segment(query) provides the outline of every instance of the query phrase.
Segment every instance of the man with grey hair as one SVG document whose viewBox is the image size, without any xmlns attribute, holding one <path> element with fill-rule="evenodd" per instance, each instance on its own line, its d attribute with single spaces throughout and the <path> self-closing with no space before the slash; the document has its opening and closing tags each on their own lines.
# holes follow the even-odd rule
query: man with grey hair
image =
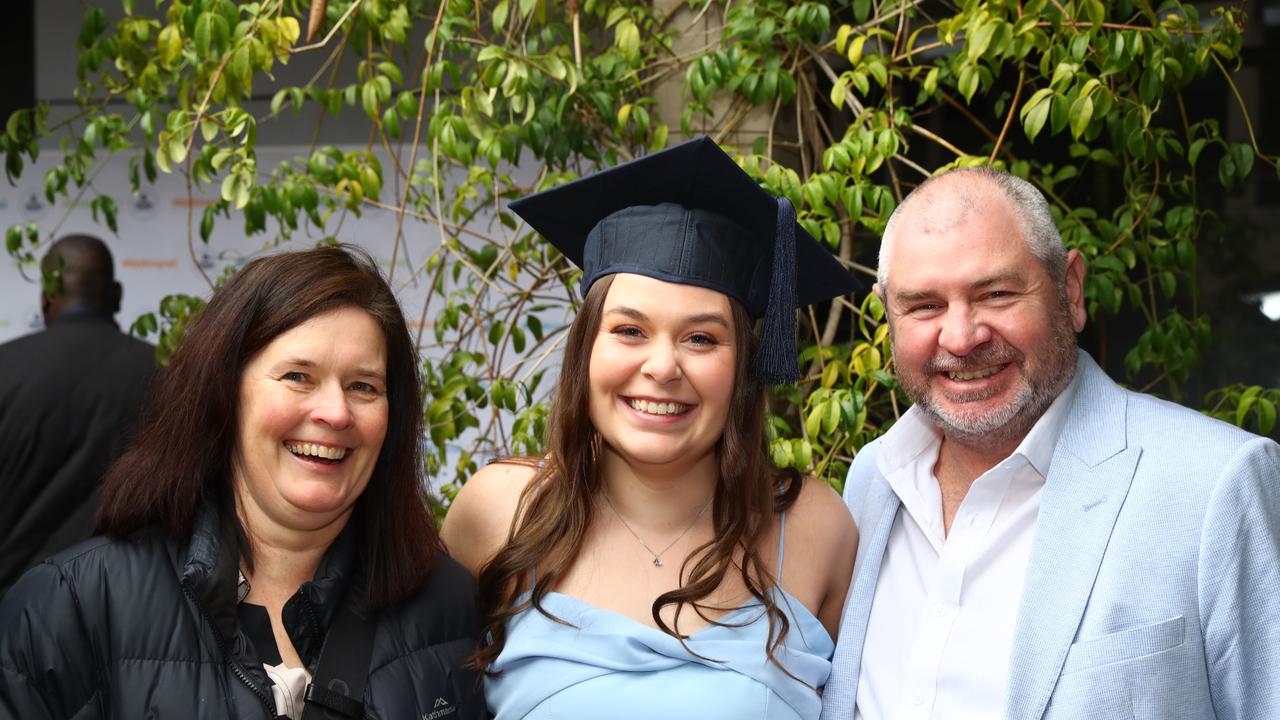
<svg viewBox="0 0 1280 720">
<path fill-rule="evenodd" d="M 823 720 L 1145 718 L 1165 720 L 1280 718 L 1280 481 L 1280 445 L 1114 383 L 1074 341 L 1085 325 L 1084 260 L 1076 249 L 1066 252 L 1044 198 L 1029 182 L 984 168 L 949 171 L 918 186 L 891 217 L 883 237 L 876 288 L 890 324 L 895 372 L 914 405 L 884 436 L 858 452 L 844 494 L 858 524 L 861 543 L 824 701 Z"/>
<path fill-rule="evenodd" d="M 92 534 L 97 507 L 98 483 L 108 464 L 122 450 L 154 366 L 154 347 L 120 332 L 112 316 L 119 310 L 122 288 L 115 280 L 111 253 L 100 239 L 86 235 L 69 235 L 54 242 L 42 261 L 42 305 L 47 329 L 0 345 L 0 472 L 0 594 L 30 565 Z"/>
</svg>

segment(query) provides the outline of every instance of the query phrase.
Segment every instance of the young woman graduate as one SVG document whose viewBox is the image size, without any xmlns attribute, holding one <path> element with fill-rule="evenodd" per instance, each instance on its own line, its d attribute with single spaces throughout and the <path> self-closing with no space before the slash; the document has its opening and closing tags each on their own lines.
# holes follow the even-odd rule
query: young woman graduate
<svg viewBox="0 0 1280 720">
<path fill-rule="evenodd" d="M 583 304 L 570 328 L 549 424 L 546 457 L 490 464 L 466 483 L 449 512 L 442 535 L 448 546 L 479 580 L 485 634 L 476 662 L 487 670 L 486 699 L 496 718 L 816 718 L 856 547 L 856 531 L 841 498 L 819 481 L 776 470 L 769 461 L 765 427 L 766 384 L 797 380 L 796 308 L 850 292 L 856 283 L 835 259 L 796 224 L 791 204 L 764 191 L 708 138 L 701 138 L 519 201 L 510 207 L 582 269 Z M 763 317 L 759 342 L 752 327 Z"/>
</svg>

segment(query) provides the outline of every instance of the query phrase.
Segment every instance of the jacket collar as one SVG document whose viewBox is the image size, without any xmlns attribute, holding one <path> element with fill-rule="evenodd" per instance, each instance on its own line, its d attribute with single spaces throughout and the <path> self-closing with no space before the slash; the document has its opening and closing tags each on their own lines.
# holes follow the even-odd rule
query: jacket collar
<svg viewBox="0 0 1280 720">
<path fill-rule="evenodd" d="M 96 324 L 108 324 L 114 327 L 119 328 L 112 312 L 86 305 L 78 305 L 62 309 L 50 322 L 48 326 L 91 323 Z"/>
<path fill-rule="evenodd" d="M 239 566 L 239 554 L 235 526 L 229 513 L 219 512 L 216 501 L 205 501 L 197 514 L 180 577 L 181 583 L 208 618 L 218 635 L 225 640 L 234 639 L 239 631 L 236 613 L 236 589 Z"/>
<path fill-rule="evenodd" d="M 220 508 L 217 501 L 205 501 L 198 513 L 180 573 L 181 582 L 207 616 L 214 629 L 225 641 L 238 643 L 237 588 L 239 573 L 239 540 L 232 510 Z M 318 655 L 326 633 L 341 604 L 345 590 L 357 568 L 356 558 L 357 550 L 352 521 L 339 535 L 324 556 L 313 579 L 303 584 L 283 608 L 282 619 L 300 655 L 309 666 Z"/>
</svg>

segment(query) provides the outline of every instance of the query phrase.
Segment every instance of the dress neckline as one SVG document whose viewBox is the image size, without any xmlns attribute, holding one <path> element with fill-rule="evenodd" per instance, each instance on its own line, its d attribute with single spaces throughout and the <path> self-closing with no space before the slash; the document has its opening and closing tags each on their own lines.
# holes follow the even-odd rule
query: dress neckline
<svg viewBox="0 0 1280 720">
<path fill-rule="evenodd" d="M 556 591 L 548 591 L 546 598 L 556 598 L 594 614 L 617 620 L 631 626 L 666 637 L 671 637 L 662 630 L 622 613 L 597 606 L 576 596 Z M 790 610 L 790 614 L 800 623 L 809 625 L 817 629 L 828 644 L 834 645 L 834 640 L 821 622 L 806 605 L 780 586 L 775 585 L 770 591 L 776 595 L 781 595 L 780 602 Z M 708 623 L 686 635 L 687 641 L 693 641 L 700 635 L 718 629 L 732 630 L 750 622 L 736 623 L 726 623 L 725 621 L 753 609 L 761 609 L 761 604 L 754 597 L 750 597 L 736 607 L 722 614 L 713 622 Z M 779 601 L 775 596 L 775 602 Z"/>
</svg>

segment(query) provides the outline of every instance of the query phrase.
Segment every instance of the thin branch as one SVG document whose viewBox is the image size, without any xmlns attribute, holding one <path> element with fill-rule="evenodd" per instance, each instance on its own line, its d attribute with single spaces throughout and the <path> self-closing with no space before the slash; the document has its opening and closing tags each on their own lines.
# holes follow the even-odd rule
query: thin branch
<svg viewBox="0 0 1280 720">
<path fill-rule="evenodd" d="M 1154 162 L 1154 176 L 1153 185 L 1147 200 L 1142 209 L 1129 228 L 1114 241 L 1102 254 L 1110 255 L 1122 242 L 1131 237 L 1133 233 L 1148 213 L 1158 193 L 1161 182 L 1160 163 L 1158 157 Z"/>
<path fill-rule="evenodd" d="M 583 66 L 582 61 L 581 42 L 580 15 L 577 0 L 569 0 L 569 10 L 572 22 L 573 44 L 576 68 L 581 71 Z"/>
<path fill-rule="evenodd" d="M 928 178 L 933 175 L 930 171 L 909 158 L 904 154 L 901 153 L 894 156 L 893 160 L 914 170 L 924 178 Z"/>
<path fill-rule="evenodd" d="M 996 141 L 988 160 L 989 163 L 993 163 L 1001 148 L 1011 125 L 1013 117 L 1017 110 L 1025 80 L 1025 66 L 1020 66 L 1019 71 L 1019 76 L 1013 99 L 1008 110 L 1002 129 L 999 136 Z"/>
<path fill-rule="evenodd" d="M 805 309 L 810 328 L 816 341 L 821 342 L 823 333 L 819 329 L 815 311 L 814 311 L 812 304 Z M 825 374 L 826 363 L 822 352 L 817 352 L 816 355 L 819 373 L 819 377 Z M 831 343 L 822 343 L 828 345 Z M 812 374 L 812 365 L 810 371 Z"/>
<path fill-rule="evenodd" d="M 417 154 L 419 149 L 425 111 L 429 76 L 432 68 L 436 43 L 444 11 L 447 3 L 441 1 L 431 33 L 432 41 L 427 53 L 427 57 L 421 76 L 421 87 L 419 93 L 417 115 L 409 161 L 406 165 L 410 174 L 406 180 L 397 214 L 396 229 L 392 252 L 391 264 L 388 274 L 388 281 L 393 278 L 398 248 L 403 239 L 403 224 L 412 185 L 412 172 L 416 165 Z M 435 101 L 438 105 L 438 87 Z M 442 244 L 444 239 L 442 226 L 441 231 Z M 437 202 L 437 215 L 439 215 Z"/>
<path fill-rule="evenodd" d="M 567 337 L 567 332 L 563 332 L 567 329 L 568 325 L 565 325 L 550 331 L 557 336 L 554 341 L 546 349 L 533 363 L 519 379 L 518 381 L 522 386 L 530 377 Z"/>
<path fill-rule="evenodd" d="M 939 41 L 915 47 L 899 55 L 893 57 L 893 64 L 901 63 L 919 54 L 943 47 L 947 47 L 956 43 L 947 43 Z"/>
<path fill-rule="evenodd" d="M 426 325 L 426 320 L 431 302 L 434 295 L 434 289 L 438 283 L 445 267 L 448 264 L 443 256 L 441 256 L 434 275 L 427 286 L 424 295 L 424 301 L 418 325 L 415 341 L 415 347 L 422 348 L 422 335 Z M 428 261 L 435 254 L 428 255 Z"/>
<path fill-rule="evenodd" d="M 1210 56 L 1222 73 L 1227 83 L 1238 103 L 1243 117 L 1252 147 L 1257 156 L 1273 167 L 1277 167 L 1276 162 L 1262 152 L 1259 147 L 1246 104 L 1233 80 L 1225 67 L 1217 56 L 1211 53 Z"/>
<path fill-rule="evenodd" d="M 320 48 L 325 46 L 357 8 L 362 4 L 363 0 L 355 0 L 352 4 L 324 37 L 320 41 L 299 47 L 290 49 L 290 54 L 295 54 Z"/>
<path fill-rule="evenodd" d="M 329 67 L 332 64 L 341 57 L 345 49 L 347 36 L 344 36 L 344 42 L 336 45 L 325 60 L 321 64 L 311 78 L 303 87 L 308 88 L 314 86 Z"/>
<path fill-rule="evenodd" d="M 911 124 L 911 130 L 915 133 L 935 142 L 948 150 L 958 156 L 968 156 L 969 154 L 960 149 L 950 142 L 934 133 L 923 126 L 915 124 Z"/>
<path fill-rule="evenodd" d="M 1162 373 L 1143 387 L 1137 392 L 1146 393 L 1167 379 L 1168 375 L 1167 371 Z"/>
<path fill-rule="evenodd" d="M 949 93 L 941 93 L 941 96 L 946 103 L 956 109 L 992 142 L 997 142 L 997 137 L 986 125 L 983 121 L 978 118 L 962 103 L 957 100 Z"/>
<path fill-rule="evenodd" d="M 337 47 L 337 61 L 332 65 L 327 83 L 327 89 L 332 90 L 341 67 L 341 60 L 350 41 L 350 34 L 343 35 L 343 40 Z M 309 153 L 314 153 L 319 143 L 321 130 L 327 111 L 324 104 L 320 103 L 321 112 L 314 127 L 309 147 Z"/>
<path fill-rule="evenodd" d="M 820 55 L 812 50 L 807 51 L 810 56 L 824 72 L 832 83 L 838 82 L 838 75 L 827 61 Z M 855 112 L 855 116 L 861 116 L 865 109 L 861 102 L 853 95 L 852 91 L 846 88 L 845 95 L 845 101 Z"/>
<path fill-rule="evenodd" d="M 193 157 L 188 154 L 185 172 L 185 181 L 187 197 L 186 207 L 187 213 L 187 244 L 192 262 L 210 288 L 214 288 L 214 283 L 202 266 L 195 252 L 194 245 L 194 192 L 192 180 L 192 169 Z"/>
</svg>

